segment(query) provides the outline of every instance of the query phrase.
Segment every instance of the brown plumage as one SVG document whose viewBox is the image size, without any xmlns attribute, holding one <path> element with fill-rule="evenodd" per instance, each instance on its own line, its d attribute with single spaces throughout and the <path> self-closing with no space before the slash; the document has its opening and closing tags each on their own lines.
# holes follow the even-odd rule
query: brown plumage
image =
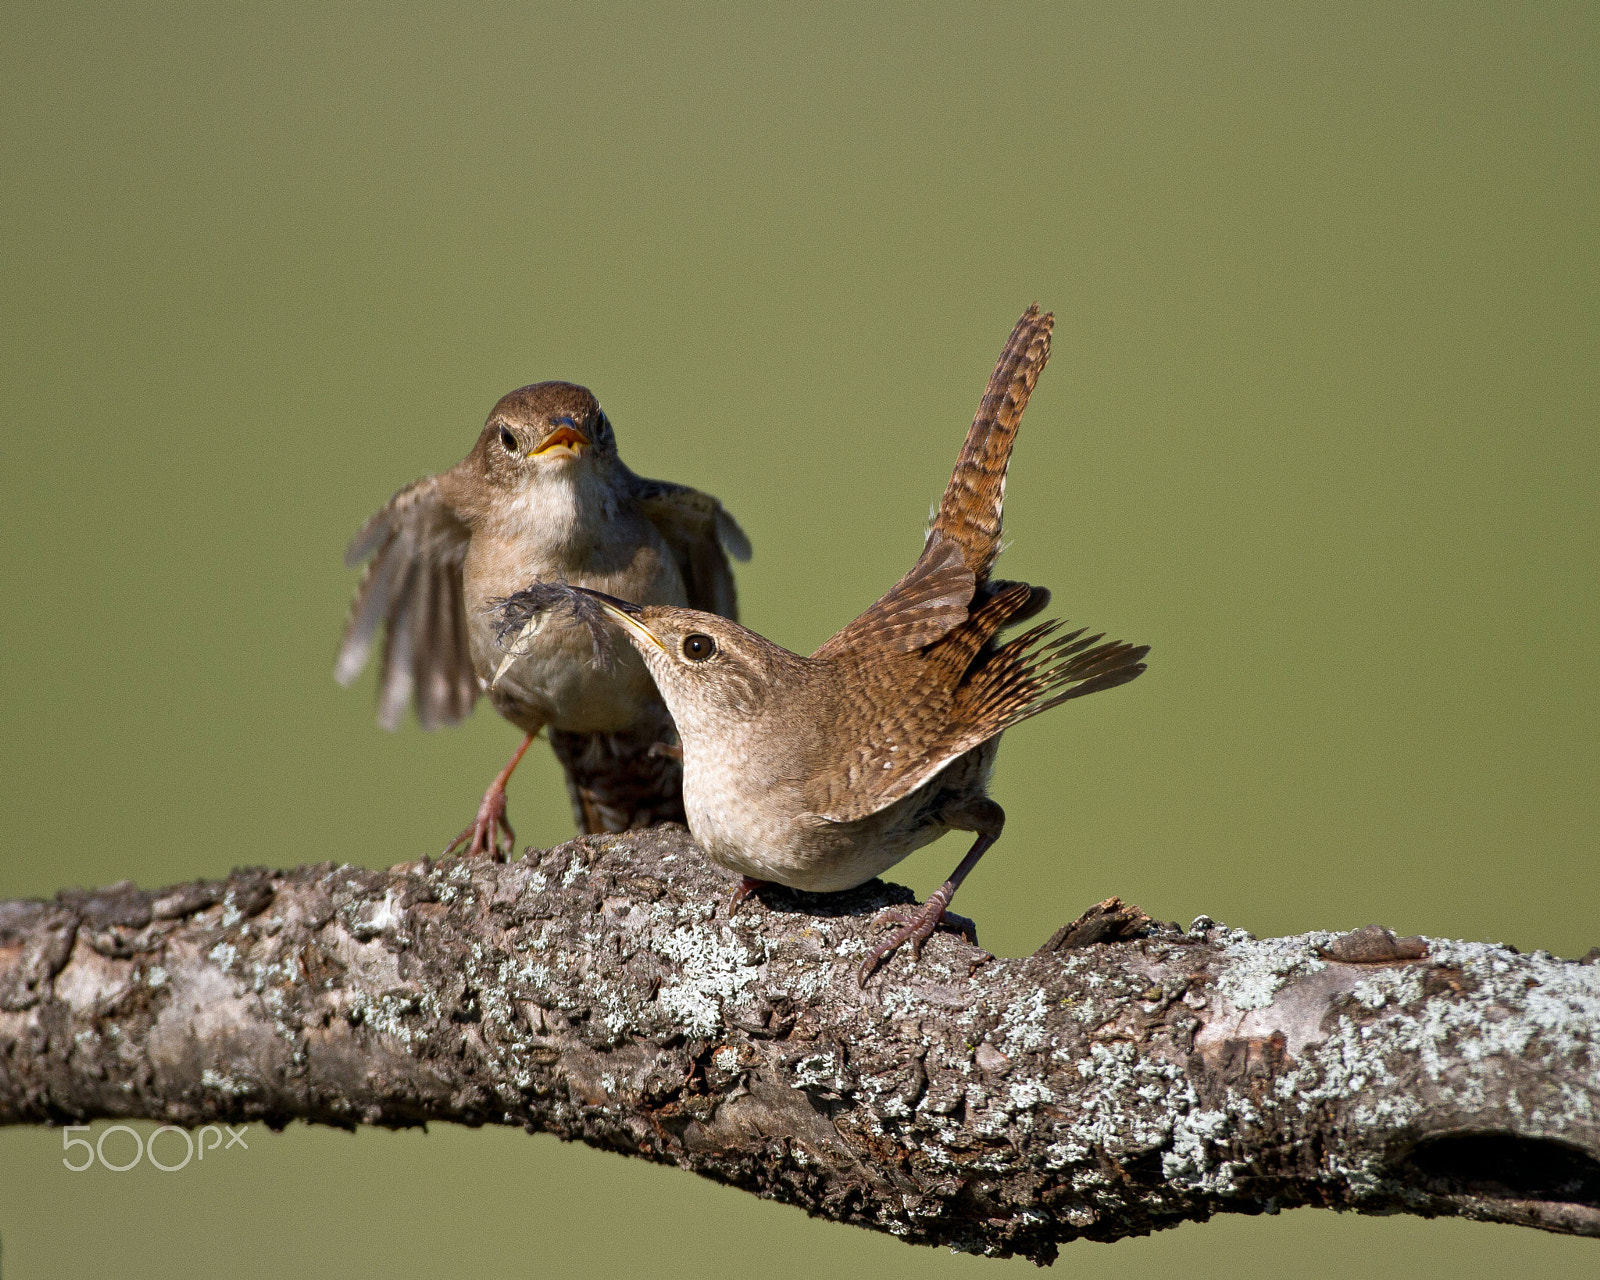
<svg viewBox="0 0 1600 1280">
<path fill-rule="evenodd" d="M 599 597 L 642 655 L 677 723 L 683 745 L 688 825 L 709 857 L 745 877 L 734 902 L 763 880 L 811 891 L 842 890 L 862 883 L 950 829 L 973 830 L 979 838 L 948 881 L 861 965 L 861 978 L 907 940 L 917 948 L 942 921 L 954 890 L 1001 831 L 1005 814 L 987 795 L 987 780 L 1003 730 L 1070 699 L 1125 683 L 1142 673 L 1147 649 L 1044 623 L 1002 644 L 1002 629 L 1035 615 L 1050 599 L 1044 588 L 989 578 L 998 555 L 1007 464 L 1023 410 L 1048 355 L 1052 317 L 1031 307 L 1017 324 L 992 376 L 916 565 L 890 591 L 810 656 L 801 657 L 734 623 L 685 609 Z M 508 604 L 513 633 L 523 618 L 561 611 L 562 591 L 542 587 Z"/>
<path fill-rule="evenodd" d="M 458 838 L 474 853 L 506 851 L 515 839 L 505 818 L 505 783 L 532 737 L 546 727 L 567 779 L 576 822 L 583 831 L 620 830 L 683 817 L 680 767 L 670 748 L 676 736 L 670 718 L 641 662 L 629 651 L 613 664 L 596 665 L 588 632 L 575 622 L 550 626 L 531 636 L 511 660 L 492 642 L 492 603 L 535 580 L 561 580 L 663 605 L 685 605 L 733 618 L 738 610 L 728 553 L 747 559 L 750 550 L 741 530 L 716 499 L 682 485 L 639 478 L 620 460 L 611 423 L 587 388 L 551 381 L 518 389 L 497 402 L 471 453 L 453 468 L 406 485 L 360 529 L 345 552 L 347 565 L 369 562 L 355 594 L 334 671 L 341 684 L 353 682 L 365 665 L 382 630 L 376 717 L 384 728 L 397 728 L 409 703 L 425 729 L 457 723 L 485 689 L 497 711 L 528 736 L 488 791 L 473 825 Z"/>
</svg>

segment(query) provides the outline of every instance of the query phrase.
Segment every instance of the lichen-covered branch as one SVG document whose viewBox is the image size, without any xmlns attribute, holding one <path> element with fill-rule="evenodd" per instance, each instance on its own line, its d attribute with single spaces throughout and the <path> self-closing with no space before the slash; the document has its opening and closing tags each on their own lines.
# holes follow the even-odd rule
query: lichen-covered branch
<svg viewBox="0 0 1600 1280">
<path fill-rule="evenodd" d="M 1463 1216 L 1600 1236 L 1600 965 L 1484 944 L 1397 938 L 1383 929 L 1264 940 L 1202 920 L 1185 932 L 1111 900 L 1066 927 L 1028 959 L 995 959 L 954 937 L 936 936 L 918 966 L 899 954 L 861 991 L 854 980 L 879 905 L 911 896 L 893 885 L 815 899 L 774 890 L 727 919 L 727 885 L 678 827 L 574 841 L 507 865 L 459 860 L 374 871 L 326 864 L 145 893 L 131 886 L 0 905 L 0 1122 L 63 1122 L 136 1116 L 187 1125 L 216 1121 L 516 1124 L 682 1167 L 821 1214 L 924 1242 L 1048 1262 L 1064 1239 L 1113 1239 L 1221 1212 L 1263 1213 L 1297 1205 Z"/>
</svg>

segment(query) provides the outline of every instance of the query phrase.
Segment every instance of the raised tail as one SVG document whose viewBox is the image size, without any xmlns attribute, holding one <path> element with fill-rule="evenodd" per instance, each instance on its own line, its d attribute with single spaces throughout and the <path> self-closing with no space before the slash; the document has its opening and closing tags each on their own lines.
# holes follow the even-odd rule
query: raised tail
<svg viewBox="0 0 1600 1280">
<path fill-rule="evenodd" d="M 981 585 L 1000 552 L 1003 500 L 1008 462 L 1024 409 L 1049 355 L 1053 316 L 1032 304 L 1017 322 L 992 374 L 930 529 L 961 546 L 967 565 Z"/>
</svg>

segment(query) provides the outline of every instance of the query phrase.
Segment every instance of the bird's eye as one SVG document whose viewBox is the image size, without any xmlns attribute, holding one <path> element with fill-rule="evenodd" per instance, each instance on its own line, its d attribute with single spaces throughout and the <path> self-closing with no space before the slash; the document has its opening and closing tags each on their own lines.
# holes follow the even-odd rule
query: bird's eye
<svg viewBox="0 0 1600 1280">
<path fill-rule="evenodd" d="M 685 637 L 682 643 L 682 650 L 684 657 L 693 662 L 704 662 L 716 653 L 716 645 L 712 637 L 699 633 L 694 633 Z"/>
<path fill-rule="evenodd" d="M 499 433 L 500 443 L 507 452 L 514 455 L 520 452 L 517 439 L 508 428 L 502 427 Z"/>
</svg>

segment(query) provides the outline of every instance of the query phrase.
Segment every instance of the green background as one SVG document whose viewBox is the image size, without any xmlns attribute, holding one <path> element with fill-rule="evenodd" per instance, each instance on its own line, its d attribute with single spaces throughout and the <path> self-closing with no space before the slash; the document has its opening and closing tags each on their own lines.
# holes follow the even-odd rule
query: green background
<svg viewBox="0 0 1600 1280">
<path fill-rule="evenodd" d="M 440 849 L 517 739 L 486 710 L 459 731 L 381 733 L 371 721 L 371 680 L 341 692 L 329 672 L 352 578 L 339 564 L 344 539 L 397 486 L 461 457 L 502 392 L 544 377 L 584 381 L 602 397 L 635 470 L 700 485 L 728 501 L 757 548 L 740 584 L 747 623 L 807 652 L 908 567 L 994 359 L 1017 313 L 1035 299 L 1058 314 L 1054 358 L 1028 413 L 1011 474 L 1004 573 L 1051 585 L 1061 614 L 1154 646 L 1147 677 L 1009 732 L 994 787 L 1011 824 L 957 901 L 997 951 L 1023 954 L 1089 903 L 1117 892 L 1165 919 L 1206 913 L 1263 935 L 1367 923 L 1577 954 L 1597 942 L 1596 402 L 1600 13 L 1593 5 L 730 7 L 81 7 L 5 4 L 0 52 L 0 348 L 4 789 L 0 897 L 133 877 L 145 885 L 332 857 L 378 866 Z M 66 1173 L 56 1131 L 0 1131 L 0 1232 L 7 1275 L 582 1274 L 980 1276 L 1027 1269 L 900 1245 L 668 1171 L 511 1131 L 349 1134 L 251 1129 L 250 1145 L 179 1173 Z M 1071 1274 L 1502 1276 L 1600 1274 L 1600 1245 L 1505 1227 L 1297 1212 L 1064 1251 Z M 512 784 L 511 813 L 524 842 L 555 843 L 571 829 L 556 770 L 541 747 Z M 901 876 L 924 893 L 958 860 L 953 838 L 908 860 Z"/>
</svg>

